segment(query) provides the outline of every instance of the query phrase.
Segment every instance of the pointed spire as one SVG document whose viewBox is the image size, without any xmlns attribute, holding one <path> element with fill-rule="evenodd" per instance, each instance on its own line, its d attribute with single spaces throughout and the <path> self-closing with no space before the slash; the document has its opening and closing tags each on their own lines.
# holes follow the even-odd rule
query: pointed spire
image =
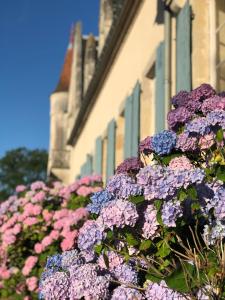
<svg viewBox="0 0 225 300">
<path fill-rule="evenodd" d="M 61 92 L 70 90 L 69 89 L 70 80 L 71 74 L 72 62 L 72 58 L 74 42 L 74 38 L 75 28 L 74 24 L 72 24 L 70 34 L 69 42 L 66 54 L 64 59 L 64 63 L 62 67 L 60 76 L 59 81 L 56 88 L 53 93 Z"/>
</svg>

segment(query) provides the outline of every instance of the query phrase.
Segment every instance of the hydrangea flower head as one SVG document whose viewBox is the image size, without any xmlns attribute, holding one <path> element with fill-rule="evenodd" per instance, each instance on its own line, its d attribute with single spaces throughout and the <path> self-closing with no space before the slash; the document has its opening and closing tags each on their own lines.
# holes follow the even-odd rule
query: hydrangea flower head
<svg viewBox="0 0 225 300">
<path fill-rule="evenodd" d="M 201 101 L 201 102 L 208 98 L 209 98 L 215 95 L 216 93 L 216 92 L 212 87 L 211 85 L 204 83 L 198 87 L 190 92 L 190 97 L 195 101 Z"/>
<path fill-rule="evenodd" d="M 144 299 L 141 293 L 135 289 L 126 287 L 122 285 L 114 289 L 111 300 L 142 300 Z"/>
<path fill-rule="evenodd" d="M 144 214 L 144 224 L 142 228 L 142 236 L 147 239 L 150 239 L 156 236 L 157 235 L 157 231 L 159 224 L 157 220 L 157 211 L 154 206 L 154 205 L 151 204 L 147 206 L 147 207 Z"/>
<path fill-rule="evenodd" d="M 189 92 L 185 91 L 180 91 L 178 94 L 172 97 L 171 102 L 175 108 L 181 107 L 182 106 L 186 106 L 186 105 L 190 100 Z"/>
<path fill-rule="evenodd" d="M 152 147 L 152 137 L 149 136 L 147 137 L 139 143 L 139 153 L 143 153 L 143 154 L 147 155 L 151 154 L 153 150 Z"/>
<path fill-rule="evenodd" d="M 170 111 L 167 116 L 167 120 L 168 122 L 169 128 L 176 130 L 178 126 L 179 126 L 186 123 L 186 122 L 190 120 L 193 115 L 193 113 L 189 111 L 186 107 L 182 106 Z"/>
<path fill-rule="evenodd" d="M 135 157 L 131 157 L 126 159 L 118 166 L 116 170 L 116 174 L 134 174 L 138 173 L 139 170 L 144 166 L 142 162 L 139 158 Z"/>
<path fill-rule="evenodd" d="M 199 117 L 197 118 L 196 118 L 187 123 L 185 127 L 185 132 L 193 134 L 192 133 L 203 135 L 206 134 L 210 132 L 210 128 L 209 127 L 210 123 L 209 123 L 207 118 L 205 117 Z"/>
<path fill-rule="evenodd" d="M 100 244 L 104 237 L 104 231 L 103 233 L 104 228 L 101 226 L 99 222 L 93 220 L 89 220 L 87 221 L 86 221 L 81 229 L 80 228 L 78 239 L 78 246 L 80 250 L 92 250 L 95 245 Z"/>
<path fill-rule="evenodd" d="M 105 204 L 112 200 L 113 200 L 113 195 L 106 190 L 102 190 L 102 191 L 97 192 L 93 194 L 90 198 L 90 200 L 93 202 L 87 205 L 87 207 L 88 211 L 92 213 L 97 214 L 101 211 L 102 207 L 104 207 Z"/>
<path fill-rule="evenodd" d="M 169 168 L 172 170 L 189 170 L 193 169 L 193 166 L 190 161 L 187 157 L 182 155 L 183 156 L 177 157 L 172 159 L 169 164 Z"/>
<path fill-rule="evenodd" d="M 106 189 L 109 193 L 113 194 L 115 198 L 123 199 L 127 199 L 131 196 L 135 196 L 143 194 L 142 193 L 142 188 L 136 182 L 135 178 L 132 177 L 124 174 L 117 174 L 113 176 L 112 176 L 107 183 Z"/>
<path fill-rule="evenodd" d="M 55 272 L 53 275 L 45 279 L 42 283 L 41 293 L 44 297 L 45 300 L 54 300 L 52 299 L 59 300 L 67 300 L 69 295 L 70 280 L 69 279 L 68 275 L 64 272 Z"/>
<path fill-rule="evenodd" d="M 176 144 L 176 135 L 174 132 L 167 130 L 165 130 L 157 134 L 152 137 L 152 147 L 155 153 L 156 153 L 159 155 L 166 155 L 170 153 L 172 151 Z"/>
<path fill-rule="evenodd" d="M 136 206 L 132 203 L 128 201 L 120 199 L 116 200 L 114 200 L 105 205 L 101 211 L 100 216 L 100 218 L 103 223 L 105 228 L 110 228 L 111 230 L 114 226 L 118 228 L 123 228 L 125 225 L 134 227 L 133 226 L 135 225 L 138 218 L 138 214 L 136 208 Z"/>
<path fill-rule="evenodd" d="M 161 281 L 159 284 L 157 283 L 148 282 L 147 284 L 147 288 L 145 294 L 146 299 L 149 300 L 184 300 L 188 298 L 184 297 L 180 294 L 179 293 L 168 288 L 166 283 L 165 281 Z"/>
<path fill-rule="evenodd" d="M 189 135 L 189 134 L 184 132 L 184 133 L 179 134 L 177 138 L 176 148 L 184 152 L 192 152 L 196 151 L 197 147 L 197 141 L 198 141 L 196 137 L 190 136 Z"/>
<path fill-rule="evenodd" d="M 162 220 L 164 224 L 168 227 L 176 227 L 176 222 L 177 218 L 181 217 L 183 214 L 181 206 L 181 203 L 178 201 L 171 200 L 167 202 L 164 202 L 162 209 Z"/>
<path fill-rule="evenodd" d="M 124 263 L 125 264 L 121 264 L 114 268 L 112 272 L 113 276 L 119 281 L 124 284 L 137 284 L 138 280 L 137 271 L 129 265 Z"/>
<path fill-rule="evenodd" d="M 46 268 L 49 269 L 58 270 L 61 268 L 62 256 L 60 254 L 56 254 L 54 255 L 53 255 L 49 257 L 48 258 L 46 264 Z"/>
<path fill-rule="evenodd" d="M 76 250 L 69 250 L 71 251 L 67 251 L 63 252 L 61 256 L 62 256 L 61 263 L 62 268 L 66 269 L 70 267 L 71 266 L 79 266 L 83 264 L 84 264 L 84 260 L 81 256 L 79 252 Z"/>
</svg>

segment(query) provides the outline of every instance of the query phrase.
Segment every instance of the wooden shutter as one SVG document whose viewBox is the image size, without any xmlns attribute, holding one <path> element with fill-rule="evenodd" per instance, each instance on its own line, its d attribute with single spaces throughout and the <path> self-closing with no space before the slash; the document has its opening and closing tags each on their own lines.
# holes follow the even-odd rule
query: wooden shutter
<svg viewBox="0 0 225 300">
<path fill-rule="evenodd" d="M 102 143 L 102 139 L 103 138 L 99 137 L 96 139 L 95 148 L 95 155 L 94 170 L 95 174 L 102 175 L 102 146 L 103 146 Z"/>
<path fill-rule="evenodd" d="M 86 174 L 86 163 L 84 163 L 81 167 L 80 171 L 81 177 L 84 177 Z"/>
<path fill-rule="evenodd" d="M 124 112 L 125 120 L 125 133 L 124 150 L 124 159 L 129 158 L 131 155 L 132 137 L 132 96 L 129 96 L 126 101 L 125 106 L 125 114 Z"/>
<path fill-rule="evenodd" d="M 114 174 L 115 166 L 115 133 L 116 125 L 115 120 L 111 120 L 109 124 L 108 123 L 107 134 L 107 152 L 106 171 L 106 179 L 107 179 Z"/>
<path fill-rule="evenodd" d="M 191 8 L 188 0 L 179 13 L 176 20 L 176 91 L 184 90 L 191 91 Z"/>
<path fill-rule="evenodd" d="M 155 73 L 156 77 L 155 104 L 155 132 L 159 132 L 165 129 L 165 91 L 164 87 L 165 77 L 165 51 L 164 42 L 161 42 L 158 47 L 157 49 L 156 56 L 156 60 Z"/>
<path fill-rule="evenodd" d="M 131 155 L 129 156 L 134 156 L 136 157 L 138 153 L 138 148 L 140 136 L 140 86 L 139 82 L 137 82 L 133 91 L 132 98 L 132 117 L 131 124 L 132 122 L 131 139 Z"/>
<path fill-rule="evenodd" d="M 86 175 L 91 175 L 93 171 L 93 159 L 91 155 L 89 154 L 87 155 L 86 164 Z"/>
</svg>

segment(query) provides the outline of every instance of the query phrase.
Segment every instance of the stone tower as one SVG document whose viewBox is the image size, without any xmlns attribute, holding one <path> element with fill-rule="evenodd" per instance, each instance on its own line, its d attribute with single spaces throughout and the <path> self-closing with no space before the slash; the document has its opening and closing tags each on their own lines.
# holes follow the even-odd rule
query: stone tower
<svg viewBox="0 0 225 300">
<path fill-rule="evenodd" d="M 72 27 L 71 33 L 70 40 L 65 57 L 59 81 L 56 88 L 50 97 L 50 139 L 49 152 L 48 169 L 48 173 L 50 177 L 55 177 L 63 181 L 67 181 L 67 175 L 69 166 L 70 152 L 70 148 L 66 145 L 67 135 L 66 130 L 68 126 L 68 99 L 70 82 L 71 74 L 72 61 L 73 57 L 74 33 L 74 29 Z"/>
</svg>

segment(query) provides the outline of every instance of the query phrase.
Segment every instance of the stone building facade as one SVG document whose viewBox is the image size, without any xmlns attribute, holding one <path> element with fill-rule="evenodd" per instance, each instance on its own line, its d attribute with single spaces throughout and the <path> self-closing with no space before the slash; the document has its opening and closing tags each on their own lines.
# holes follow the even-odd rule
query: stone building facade
<svg viewBox="0 0 225 300">
<path fill-rule="evenodd" d="M 225 0 L 100 0 L 99 29 L 99 37 L 82 35 L 82 24 L 77 23 L 72 31 L 71 36 L 59 82 L 55 90 L 50 97 L 51 108 L 50 119 L 50 145 L 48 170 L 49 176 L 53 176 L 67 183 L 78 177 L 93 173 L 102 174 L 105 180 L 112 175 L 116 166 L 125 158 L 137 155 L 137 146 L 140 139 L 166 128 L 166 114 L 170 107 L 170 97 L 180 90 L 189 90 L 205 82 L 212 84 L 219 91 L 225 90 Z"/>
</svg>

